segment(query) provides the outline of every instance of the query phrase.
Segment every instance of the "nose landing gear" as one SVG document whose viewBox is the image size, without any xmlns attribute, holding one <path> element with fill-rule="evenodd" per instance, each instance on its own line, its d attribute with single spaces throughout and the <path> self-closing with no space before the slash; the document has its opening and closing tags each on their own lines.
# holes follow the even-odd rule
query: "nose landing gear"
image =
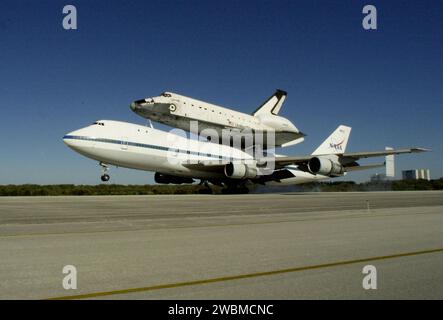
<svg viewBox="0 0 443 320">
<path fill-rule="evenodd" d="M 103 173 L 101 177 L 101 181 L 106 182 L 110 180 L 110 177 L 107 173 L 109 169 L 109 167 L 105 164 L 101 162 L 100 163 L 101 168 L 102 166 L 102 171 Z"/>
</svg>

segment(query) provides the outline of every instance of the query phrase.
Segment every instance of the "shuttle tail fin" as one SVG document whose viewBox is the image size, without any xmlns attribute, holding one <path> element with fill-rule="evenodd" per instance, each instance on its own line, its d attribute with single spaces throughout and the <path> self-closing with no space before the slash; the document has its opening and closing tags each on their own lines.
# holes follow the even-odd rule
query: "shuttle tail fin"
<svg viewBox="0 0 443 320">
<path fill-rule="evenodd" d="M 277 91 L 262 104 L 262 105 L 251 115 L 256 116 L 264 114 L 268 114 L 270 113 L 277 116 L 286 98 L 287 94 L 285 91 L 277 89 Z"/>
<path fill-rule="evenodd" d="M 344 125 L 340 125 L 312 154 L 313 155 L 340 154 L 344 153 L 347 145 L 352 128 Z"/>
</svg>

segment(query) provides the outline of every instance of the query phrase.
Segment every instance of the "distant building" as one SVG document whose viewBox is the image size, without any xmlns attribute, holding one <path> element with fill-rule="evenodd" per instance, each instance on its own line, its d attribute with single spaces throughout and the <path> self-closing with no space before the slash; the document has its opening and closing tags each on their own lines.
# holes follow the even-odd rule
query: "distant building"
<svg viewBox="0 0 443 320">
<path fill-rule="evenodd" d="M 430 170 L 428 169 L 414 169 L 412 170 L 406 170 L 402 171 L 402 176 L 403 180 L 415 180 L 422 179 L 427 180 L 429 181 L 431 179 L 430 174 Z"/>
<path fill-rule="evenodd" d="M 370 182 L 376 183 L 377 182 L 384 182 L 388 180 L 387 175 L 383 173 L 377 173 L 370 176 Z"/>
</svg>

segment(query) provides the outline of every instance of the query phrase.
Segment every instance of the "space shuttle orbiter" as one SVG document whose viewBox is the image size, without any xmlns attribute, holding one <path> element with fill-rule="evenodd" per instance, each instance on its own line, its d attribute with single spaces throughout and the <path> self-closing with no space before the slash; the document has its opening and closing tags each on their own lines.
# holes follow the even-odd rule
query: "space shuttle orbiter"
<svg viewBox="0 0 443 320">
<path fill-rule="evenodd" d="M 287 95 L 286 91 L 278 90 L 270 97 L 251 115 L 213 104 L 188 97 L 171 92 L 165 92 L 158 96 L 148 98 L 135 101 L 130 105 L 131 109 L 139 115 L 145 118 L 188 131 L 192 130 L 190 126 L 191 121 L 198 121 L 198 133 L 206 129 L 215 129 L 221 137 L 222 130 L 230 130 L 234 132 L 245 129 L 250 129 L 255 132 L 262 132 L 265 134 L 272 131 L 275 136 L 275 146 L 280 146 L 284 147 L 302 142 L 305 135 L 297 129 L 293 123 L 287 119 L 278 115 L 285 100 Z"/>
</svg>

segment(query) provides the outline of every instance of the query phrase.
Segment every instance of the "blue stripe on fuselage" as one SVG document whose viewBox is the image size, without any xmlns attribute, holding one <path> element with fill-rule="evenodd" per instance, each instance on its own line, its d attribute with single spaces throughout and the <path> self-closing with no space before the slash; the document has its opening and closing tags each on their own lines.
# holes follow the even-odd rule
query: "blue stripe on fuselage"
<svg viewBox="0 0 443 320">
<path fill-rule="evenodd" d="M 233 158 L 225 157 L 219 155 L 205 154 L 193 151 L 180 149 L 169 148 L 161 146 L 132 142 L 127 141 L 110 139 L 102 138 L 88 137 L 84 136 L 64 135 L 63 139 L 90 141 L 106 143 L 122 145 L 127 146 L 125 145 L 131 146 L 158 150 L 176 152 L 186 154 L 201 156 L 208 157 L 212 157 L 218 159 L 237 160 L 241 160 Z"/>
</svg>

